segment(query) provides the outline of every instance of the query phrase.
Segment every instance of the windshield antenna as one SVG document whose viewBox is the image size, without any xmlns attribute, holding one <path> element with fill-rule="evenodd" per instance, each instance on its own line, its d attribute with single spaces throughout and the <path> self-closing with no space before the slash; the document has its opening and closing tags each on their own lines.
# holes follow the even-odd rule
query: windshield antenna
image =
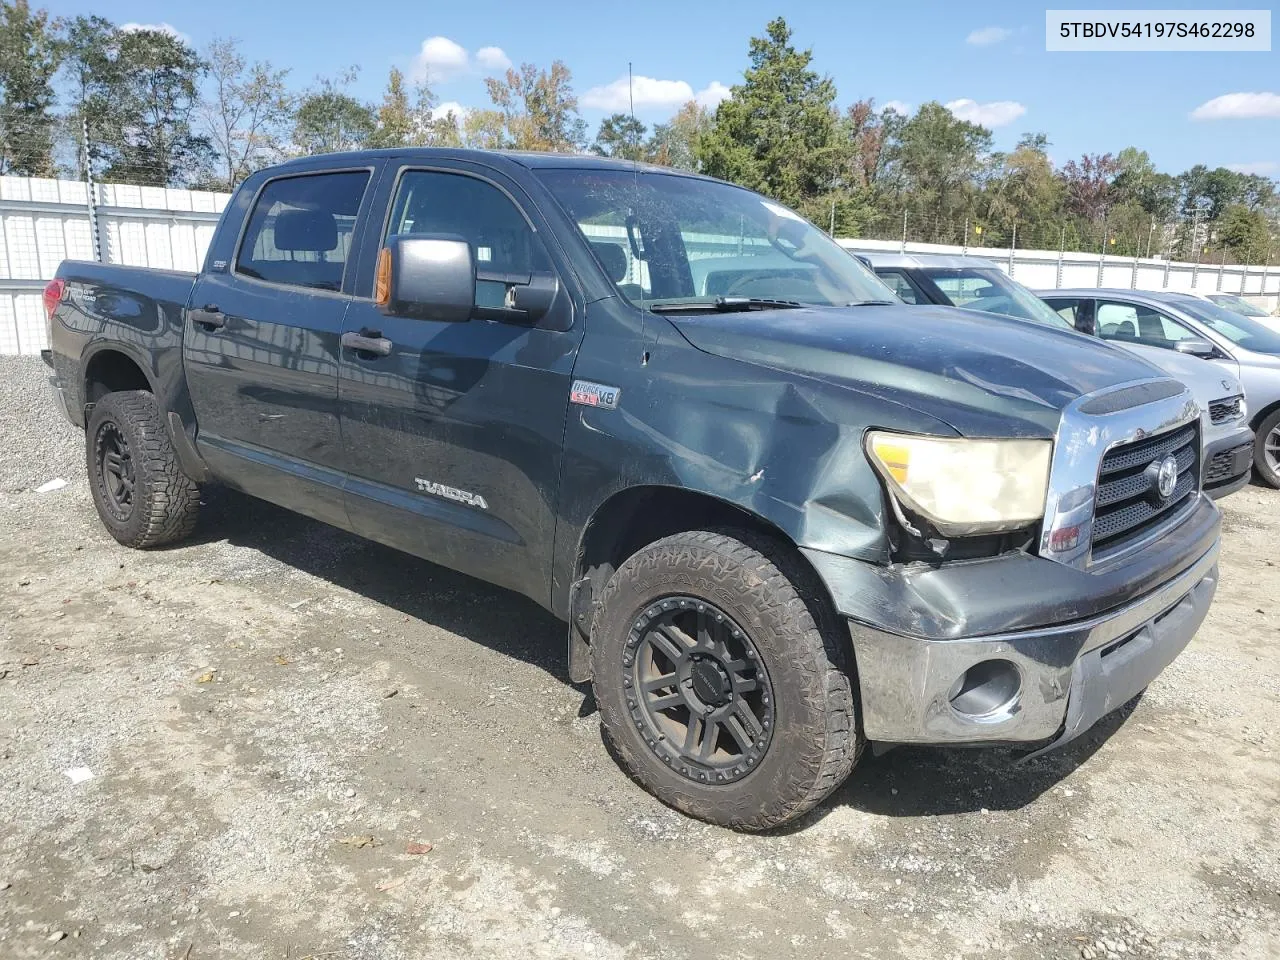
<svg viewBox="0 0 1280 960">
<path fill-rule="evenodd" d="M 640 306 L 642 313 L 641 340 L 642 348 L 646 345 L 647 311 L 644 300 L 643 284 L 644 280 L 643 260 L 636 256 L 637 287 L 639 288 Z M 633 133 L 638 126 L 634 111 L 634 92 L 632 62 L 628 60 L 628 83 L 629 105 Z M 639 190 L 638 185 L 639 163 L 638 148 L 632 152 L 634 189 L 634 200 L 638 211 Z M 648 352 L 645 347 L 642 357 L 642 362 L 648 362 Z M 637 217 L 637 229 L 639 222 Z"/>
</svg>

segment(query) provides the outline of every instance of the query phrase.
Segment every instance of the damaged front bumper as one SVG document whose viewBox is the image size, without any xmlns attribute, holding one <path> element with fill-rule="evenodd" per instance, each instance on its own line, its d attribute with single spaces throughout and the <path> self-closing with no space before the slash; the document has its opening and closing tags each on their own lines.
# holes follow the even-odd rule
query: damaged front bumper
<svg viewBox="0 0 1280 960">
<path fill-rule="evenodd" d="M 920 570 L 874 568 L 849 577 L 854 561 L 832 562 L 830 556 L 806 550 L 848 621 L 855 655 L 865 737 L 881 743 L 948 744 L 1018 743 L 1061 747 L 1142 691 L 1189 643 L 1206 615 L 1218 582 L 1218 511 L 1205 497 L 1188 520 L 1119 569 L 1099 572 L 1068 571 L 1062 566 L 1023 553 Z M 877 606 L 884 616 L 868 616 Z"/>
</svg>

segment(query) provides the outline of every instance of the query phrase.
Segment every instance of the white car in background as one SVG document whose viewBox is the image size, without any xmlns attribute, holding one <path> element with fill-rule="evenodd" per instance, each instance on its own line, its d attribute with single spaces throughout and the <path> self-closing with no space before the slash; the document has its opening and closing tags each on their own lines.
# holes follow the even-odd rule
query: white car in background
<svg viewBox="0 0 1280 960">
<path fill-rule="evenodd" d="M 1192 297 L 1210 302 L 1231 312 L 1258 320 L 1273 329 L 1280 330 L 1280 318 L 1254 303 L 1237 295 L 1218 293 L 1181 292 L 1183 296 Z"/>
<path fill-rule="evenodd" d="M 1066 304 L 1048 303 L 1040 296 L 1049 297 L 1052 290 L 1038 295 L 1010 278 L 991 261 L 981 257 L 919 254 L 899 254 L 859 251 L 854 255 L 872 268 L 906 303 L 935 303 L 1015 317 L 1052 326 L 1079 329 L 1066 309 L 1060 312 L 1055 309 Z M 1203 488 L 1208 495 L 1218 500 L 1248 484 L 1254 460 L 1254 434 L 1249 425 L 1243 385 L 1234 372 L 1191 356 L 1153 346 L 1111 340 L 1112 346 L 1138 355 L 1189 387 L 1202 409 L 1204 463 Z"/>
</svg>

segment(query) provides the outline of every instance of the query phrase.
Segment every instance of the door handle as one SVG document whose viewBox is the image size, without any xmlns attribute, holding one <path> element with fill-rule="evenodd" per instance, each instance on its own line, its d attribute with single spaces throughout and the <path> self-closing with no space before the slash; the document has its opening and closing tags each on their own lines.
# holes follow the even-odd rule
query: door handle
<svg viewBox="0 0 1280 960">
<path fill-rule="evenodd" d="M 226 316 L 220 310 L 217 304 L 209 303 L 200 308 L 199 313 L 204 315 L 195 318 L 195 322 L 207 330 L 212 331 L 224 328 L 227 322 Z"/>
<path fill-rule="evenodd" d="M 387 356 L 391 353 L 393 342 L 375 333 L 371 335 L 365 335 L 373 332 L 363 331 L 359 333 L 348 332 L 341 335 L 340 342 L 342 347 L 359 353 L 370 354 L 378 356 Z"/>
</svg>

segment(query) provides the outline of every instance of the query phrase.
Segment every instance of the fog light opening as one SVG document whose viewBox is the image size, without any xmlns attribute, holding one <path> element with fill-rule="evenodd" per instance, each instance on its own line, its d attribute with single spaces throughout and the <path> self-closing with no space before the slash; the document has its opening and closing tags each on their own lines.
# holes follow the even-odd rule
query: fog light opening
<svg viewBox="0 0 1280 960">
<path fill-rule="evenodd" d="M 950 692 L 949 699 L 953 708 L 962 715 L 976 719 L 1008 712 L 1016 700 L 1020 691 L 1021 679 L 1017 666 L 1008 660 L 994 659 L 981 662 L 971 667 L 957 679 Z"/>
</svg>

